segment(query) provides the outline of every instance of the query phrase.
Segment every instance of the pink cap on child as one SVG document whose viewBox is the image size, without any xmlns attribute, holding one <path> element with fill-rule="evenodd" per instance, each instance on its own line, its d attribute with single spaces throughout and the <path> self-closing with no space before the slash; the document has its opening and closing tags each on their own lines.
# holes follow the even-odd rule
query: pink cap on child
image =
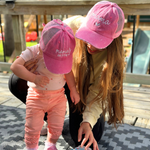
<svg viewBox="0 0 150 150">
<path fill-rule="evenodd" d="M 55 19 L 49 22 L 44 26 L 40 40 L 40 47 L 42 50 L 45 63 L 46 66 L 49 71 L 56 74 L 65 74 L 70 72 L 72 68 L 73 54 L 73 53 L 75 46 L 75 40 L 74 35 L 72 29 L 60 20 L 59 19 Z"/>
<path fill-rule="evenodd" d="M 121 8 L 115 3 L 110 2 L 106 1 L 103 1 L 96 3 L 90 10 L 85 18 L 85 19 L 78 30 L 75 36 L 80 39 L 86 42 L 99 49 L 101 49 L 105 48 L 116 38 L 121 34 L 124 26 L 124 14 Z"/>
</svg>

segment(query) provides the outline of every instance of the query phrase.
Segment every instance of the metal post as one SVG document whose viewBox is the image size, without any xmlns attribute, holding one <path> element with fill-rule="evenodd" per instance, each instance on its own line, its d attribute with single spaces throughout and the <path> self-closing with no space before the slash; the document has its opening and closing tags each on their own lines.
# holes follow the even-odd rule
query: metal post
<svg viewBox="0 0 150 150">
<path fill-rule="evenodd" d="M 36 15 L 36 27 L 37 37 L 39 37 L 39 28 L 38 19 L 38 15 Z"/>
<path fill-rule="evenodd" d="M 149 59 L 149 75 L 150 73 L 150 57 Z"/>
<path fill-rule="evenodd" d="M 135 28 L 135 20 L 136 16 L 133 16 L 133 32 L 132 45 L 132 49 L 131 62 L 131 73 L 133 73 L 133 68 L 134 54 L 134 42 Z"/>
<path fill-rule="evenodd" d="M 51 20 L 53 20 L 53 15 L 51 15 Z"/>
</svg>

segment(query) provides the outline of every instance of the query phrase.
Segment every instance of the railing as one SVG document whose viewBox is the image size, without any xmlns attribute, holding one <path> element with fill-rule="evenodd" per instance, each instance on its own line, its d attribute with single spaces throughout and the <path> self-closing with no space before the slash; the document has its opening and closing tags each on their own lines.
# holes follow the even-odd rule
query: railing
<svg viewBox="0 0 150 150">
<path fill-rule="evenodd" d="M 35 0 L 15 0 L 15 2 L 11 4 L 6 4 L 5 0 L 1 0 L 0 3 L 0 14 L 11 14 L 13 19 L 13 32 L 18 34 L 14 34 L 15 49 L 16 55 L 20 55 L 21 51 L 25 49 L 25 38 L 23 22 L 23 15 L 27 14 L 44 15 L 48 15 L 48 14 L 52 15 L 56 15 L 60 14 L 64 15 L 68 14 L 69 15 L 86 15 L 89 10 L 95 3 L 100 2 L 97 0 L 46 0 L 41 0 L 43 1 Z M 117 3 L 123 10 L 126 16 L 127 15 L 150 15 L 150 0 L 124 0 L 126 1 L 118 0 L 110 0 L 113 2 Z M 142 84 L 149 84 L 150 86 L 150 75 L 134 74 L 126 73 L 126 78 L 125 76 L 124 82 Z M 6 63 L 2 63 L 1 61 L 0 66 L 0 71 L 10 71 L 10 65 L 12 64 Z"/>
<path fill-rule="evenodd" d="M 125 83 L 141 84 L 143 84 L 150 85 L 150 75 L 144 74 L 139 74 L 125 73 L 124 82 Z M 11 70 L 10 69 L 11 63 L 0 62 L 0 71 L 6 71 L 10 72 Z"/>
</svg>

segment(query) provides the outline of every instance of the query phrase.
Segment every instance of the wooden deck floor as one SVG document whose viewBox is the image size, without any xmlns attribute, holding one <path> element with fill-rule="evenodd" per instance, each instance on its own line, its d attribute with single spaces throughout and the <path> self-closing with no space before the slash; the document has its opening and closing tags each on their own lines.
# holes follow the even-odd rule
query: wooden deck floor
<svg viewBox="0 0 150 150">
<path fill-rule="evenodd" d="M 124 101 L 125 115 L 124 122 L 132 125 L 150 129 L 150 116 L 149 112 L 150 108 L 150 87 L 142 85 L 141 87 L 136 87 L 124 86 Z"/>
<path fill-rule="evenodd" d="M 150 113 L 149 115 L 150 109 L 150 86 L 146 86 L 142 85 L 142 87 L 136 87 L 136 85 L 132 86 L 130 86 L 124 85 L 124 102 L 125 114 L 124 123 L 130 124 L 136 126 L 150 129 Z M 8 82 L 10 74 L 6 74 L 0 73 L 0 105 L 2 105 L 20 108 L 25 108 L 25 106 L 22 102 L 12 95 L 8 88 Z M 145 109 L 146 108 L 148 109 Z"/>
</svg>

